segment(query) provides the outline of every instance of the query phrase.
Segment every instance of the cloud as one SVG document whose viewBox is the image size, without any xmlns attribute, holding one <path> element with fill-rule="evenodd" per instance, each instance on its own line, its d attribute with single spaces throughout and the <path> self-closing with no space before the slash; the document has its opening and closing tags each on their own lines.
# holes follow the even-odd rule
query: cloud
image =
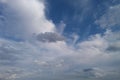
<svg viewBox="0 0 120 80">
<path fill-rule="evenodd" d="M 39 34 L 37 33 L 44 32 L 54 32 L 55 30 L 55 26 L 52 22 L 51 20 L 47 20 L 47 18 L 46 18 L 44 10 L 45 10 L 44 2 L 40 0 L 19 0 L 21 1 L 15 0 L 7 0 L 3 1 L 3 0 L 0 3 L 2 6 L 3 4 L 3 9 L 0 9 L 0 12 L 2 12 L 2 14 L 0 14 L 2 16 L 1 19 L 3 19 L 4 16 L 4 22 L 3 20 L 0 20 L 0 30 L 1 30 L 0 34 L 4 35 L 3 36 L 19 38 L 26 38 L 30 36 L 34 33 Z"/>
<path fill-rule="evenodd" d="M 64 41 L 66 39 L 64 37 L 57 33 L 49 32 L 44 32 L 46 33 L 41 33 L 37 35 L 37 40 L 43 42 L 51 42 Z"/>
<path fill-rule="evenodd" d="M 105 71 L 101 70 L 103 69 L 95 68 L 87 68 L 89 69 L 85 69 L 83 70 L 86 75 L 84 76 L 91 78 L 93 77 L 96 78 L 104 77 L 106 75 Z"/>
<path fill-rule="evenodd" d="M 67 43 L 62 35 L 56 32 L 54 24 L 50 21 L 46 19 L 44 12 L 45 6 L 44 7 L 44 2 L 36 0 L 3 0 L 0 3 L 0 4 L 4 5 L 3 9 L 0 9 L 4 14 L 1 14 L 2 18 L 3 16 L 5 20 L 0 20 L 0 33 L 5 36 L 17 37 L 24 38 L 29 37 L 29 36 L 33 38 L 33 40 L 30 38 L 20 42 L 13 40 L 2 38 L 0 36 L 0 79 L 5 80 L 38 80 L 81 80 L 106 80 L 113 79 L 115 80 L 120 78 L 119 73 L 120 75 L 120 56 L 119 52 L 120 47 L 119 45 L 120 41 L 119 32 L 113 32 L 109 30 L 106 30 L 106 31 L 103 35 L 99 34 L 92 35 L 86 40 L 79 42 L 75 42 L 78 41 L 79 37 L 77 34 L 73 35 L 73 40 L 71 44 Z M 65 24 L 63 23 L 60 24 L 64 27 L 59 31 L 61 32 L 63 31 Z M 76 43 L 75 45 L 71 45 L 74 43 Z M 34 36 L 31 35 L 37 34 Z"/>
<path fill-rule="evenodd" d="M 109 28 L 113 27 L 120 26 L 120 14 L 119 16 L 120 12 L 120 5 L 118 4 L 119 5 L 111 6 L 102 17 L 99 18 L 101 19 L 96 20 L 96 22 L 95 23 L 99 25 L 103 28 Z"/>
<path fill-rule="evenodd" d="M 119 51 L 120 51 L 120 41 L 116 42 L 115 42 L 111 44 L 110 45 L 108 49 L 110 51 L 116 51 L 114 52 Z"/>
<path fill-rule="evenodd" d="M 35 40 L 32 42 L 26 41 L 28 42 L 20 42 L 12 41 L 4 39 L 0 39 L 1 46 L 0 49 L 0 56 L 1 54 L 0 63 L 1 63 L 0 66 L 1 66 L 0 71 L 0 78 L 3 79 L 7 80 L 7 79 L 11 80 L 16 79 L 20 79 L 25 80 L 30 78 L 31 79 L 43 79 L 48 80 L 48 77 L 50 80 L 57 79 L 62 79 L 64 80 L 72 78 L 76 79 L 90 79 L 92 77 L 93 79 L 91 80 L 96 80 L 100 78 L 104 79 L 103 80 L 108 78 L 109 75 L 111 79 L 112 78 L 114 77 L 114 79 L 119 78 L 119 76 L 115 76 L 115 75 L 119 75 L 119 67 L 118 63 L 120 59 L 119 51 L 115 53 L 115 52 L 108 51 L 109 46 L 111 43 L 114 44 L 113 40 L 119 41 L 117 37 L 113 39 L 114 38 L 110 38 L 111 35 L 115 35 L 115 33 L 108 31 L 102 36 L 99 34 L 92 36 L 87 40 L 82 42 L 77 43 L 76 47 L 69 45 L 64 41 L 56 41 L 53 43 L 46 43 L 35 41 Z M 49 34 L 56 35 L 55 33 L 44 33 L 45 34 L 40 34 L 46 36 L 46 34 L 47 34 L 47 38 L 49 41 L 49 36 L 51 39 L 51 35 Z M 83 70 L 89 69 L 87 68 L 91 68 L 91 70 L 87 72 L 83 72 Z M 97 67 L 97 69 L 95 68 L 94 70 L 94 67 Z M 76 78 L 75 77 L 75 76 L 79 76 Z M 64 79 L 62 78 L 64 75 Z M 8 77 L 3 77 L 6 76 Z"/>
<path fill-rule="evenodd" d="M 58 33 L 63 34 L 64 32 L 64 28 L 65 30 L 66 25 L 62 20 L 57 26 L 57 31 Z"/>
<path fill-rule="evenodd" d="M 109 42 L 112 42 L 108 44 L 110 45 L 109 46 L 108 49 L 107 47 L 108 51 L 113 52 L 119 52 L 120 48 L 119 43 L 120 45 L 120 35 L 119 37 L 120 32 L 119 31 L 115 32 L 108 31 L 105 37 Z"/>
</svg>

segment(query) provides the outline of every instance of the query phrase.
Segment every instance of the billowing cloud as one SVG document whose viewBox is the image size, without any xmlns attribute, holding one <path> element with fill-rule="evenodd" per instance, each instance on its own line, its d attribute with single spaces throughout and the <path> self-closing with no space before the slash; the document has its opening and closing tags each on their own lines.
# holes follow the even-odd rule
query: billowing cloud
<svg viewBox="0 0 120 80">
<path fill-rule="evenodd" d="M 2 9 L 0 9 L 0 13 L 3 13 L 1 14 L 0 14 L 1 18 L 0 16 L 0 34 L 3 36 L 18 38 L 20 37 L 21 38 L 26 38 L 30 36 L 34 33 L 37 33 L 35 34 L 42 32 L 54 32 L 55 30 L 55 26 L 52 22 L 52 21 L 46 19 L 44 11 L 45 9 L 44 2 L 41 0 L 19 0 L 21 1 L 15 0 L 4 0 L 6 1 L 2 0 L 2 1 L 0 0 L 1 1 L 0 4 Z"/>
<path fill-rule="evenodd" d="M 77 42 L 79 38 L 79 36 L 77 35 L 73 35 L 73 39 L 72 44 L 69 43 L 69 44 L 65 41 L 63 36 L 55 31 L 55 29 L 54 24 L 50 21 L 46 19 L 44 12 L 45 6 L 44 7 L 44 2 L 36 0 L 0 0 L 0 4 L 2 5 L 2 9 L 0 9 L 0 16 L 0 36 L 6 36 L 24 38 L 32 36 L 31 37 L 33 38 L 28 38 L 24 41 L 19 41 L 19 42 L 11 38 L 11 39 L 0 38 L 0 79 L 3 80 L 81 80 L 115 80 L 120 79 L 120 52 L 120 48 L 119 44 L 120 42 L 119 31 L 117 32 L 113 32 L 109 30 L 106 30 L 106 31 L 103 35 L 99 34 L 92 35 L 86 40 L 79 42 Z M 64 31 L 62 27 L 61 32 Z M 75 45 L 71 45 L 74 43 L 76 43 Z M 63 27 L 65 26 L 63 23 Z"/>
</svg>

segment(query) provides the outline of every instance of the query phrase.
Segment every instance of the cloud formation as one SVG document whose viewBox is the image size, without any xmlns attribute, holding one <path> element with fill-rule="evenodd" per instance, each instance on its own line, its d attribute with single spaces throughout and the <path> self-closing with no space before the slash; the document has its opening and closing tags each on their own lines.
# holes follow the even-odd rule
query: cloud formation
<svg viewBox="0 0 120 80">
<path fill-rule="evenodd" d="M 111 28 L 110 30 L 106 29 L 106 31 L 103 35 L 99 34 L 92 35 L 86 40 L 79 42 L 75 42 L 78 41 L 79 37 L 78 35 L 72 35 L 73 39 L 72 43 L 76 43 L 75 45 L 69 44 L 65 41 L 63 36 L 59 35 L 59 33 L 55 32 L 55 28 L 53 23 L 50 21 L 46 19 L 44 12 L 45 6 L 44 7 L 44 2 L 36 0 L 0 0 L 0 4 L 4 7 L 0 10 L 2 12 L 0 15 L 1 15 L 0 20 L 0 33 L 5 36 L 17 37 L 24 38 L 31 36 L 32 36 L 32 39 L 28 38 L 24 41 L 20 41 L 20 42 L 13 40 L 2 38 L 0 36 L 0 79 L 3 80 L 81 80 L 115 80 L 120 79 L 120 75 L 119 77 L 120 71 L 120 45 L 119 47 L 120 40 L 119 31 L 117 32 L 112 32 Z M 65 25 L 62 22 L 63 26 L 64 27 L 61 29 L 61 33 L 62 32 Z M 104 22 L 107 24 L 109 23 L 109 19 L 108 22 Z M 32 34 L 37 34 L 33 37 Z M 12 3 L 15 2 L 16 4 Z M 108 15 L 104 14 L 107 15 L 103 17 L 105 17 Z M 108 12 L 109 14 L 109 9 Z"/>
<path fill-rule="evenodd" d="M 52 22 L 52 21 L 46 19 L 44 10 L 45 10 L 44 2 L 41 0 L 19 0 L 21 1 L 15 0 L 2 0 L 0 3 L 1 7 L 2 5 L 2 9 L 0 9 L 0 12 L 3 14 L 0 14 L 1 18 L 0 23 L 0 34 L 4 35 L 3 36 L 19 38 L 19 37 L 22 38 L 26 38 L 30 36 L 34 33 L 39 34 L 37 33 L 44 32 L 54 32 L 55 30 L 55 26 Z M 3 20 L 4 18 L 4 22 Z"/>
<path fill-rule="evenodd" d="M 37 80 L 42 79 L 46 80 L 51 79 L 49 80 L 56 79 L 61 79 L 65 80 L 72 79 L 88 79 L 92 78 L 92 80 L 98 80 L 102 78 L 102 80 L 105 80 L 109 78 L 118 79 L 119 77 L 119 72 L 120 74 L 119 67 L 120 65 L 118 65 L 119 63 L 120 58 L 119 51 L 115 52 L 116 51 L 113 52 L 108 49 L 110 46 L 110 44 L 114 44 L 113 40 L 116 40 L 118 43 L 117 37 L 113 39 L 109 37 L 115 33 L 110 32 L 106 32 L 104 36 L 102 36 L 99 34 L 92 36 L 87 40 L 79 43 L 77 44 L 76 48 L 67 44 L 63 40 L 62 42 L 46 43 L 42 43 L 37 41 L 29 42 L 19 42 L 2 39 L 0 39 L 0 44 L 1 42 L 0 49 L 0 56 L 1 54 L 0 61 L 0 67 L 1 65 L 0 72 L 0 78 L 6 80 L 13 80 L 13 79 L 17 80 L 22 79 L 22 80 L 31 79 L 35 79 Z M 77 76 L 78 76 L 78 78 L 74 77 Z M 86 69 L 87 70 L 89 71 L 86 72 Z M 62 78 L 64 75 L 64 79 Z M 90 69 L 90 70 L 87 69 L 91 68 Z"/>
<path fill-rule="evenodd" d="M 100 18 L 98 21 L 97 19 L 95 23 L 99 24 L 102 28 L 109 28 L 113 27 L 120 26 L 120 14 L 119 16 L 120 12 L 120 4 L 114 6 L 110 6 L 110 7 L 105 14 L 101 17 Z"/>
</svg>

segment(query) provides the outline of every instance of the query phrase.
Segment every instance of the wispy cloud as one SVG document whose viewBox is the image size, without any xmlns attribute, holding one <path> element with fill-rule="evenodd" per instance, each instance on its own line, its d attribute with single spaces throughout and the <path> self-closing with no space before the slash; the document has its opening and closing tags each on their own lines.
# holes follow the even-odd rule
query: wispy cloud
<svg viewBox="0 0 120 80">
<path fill-rule="evenodd" d="M 58 33 L 48 32 L 44 32 L 46 33 L 41 33 L 36 36 L 37 40 L 43 42 L 54 42 L 61 41 L 65 41 L 65 38 L 59 34 Z"/>
<path fill-rule="evenodd" d="M 120 5 L 114 5 L 116 6 L 111 6 L 103 16 L 98 20 L 97 19 L 95 23 L 99 24 L 102 28 L 108 28 L 118 26 L 120 26 L 120 14 L 119 16 L 120 12 Z"/>
</svg>

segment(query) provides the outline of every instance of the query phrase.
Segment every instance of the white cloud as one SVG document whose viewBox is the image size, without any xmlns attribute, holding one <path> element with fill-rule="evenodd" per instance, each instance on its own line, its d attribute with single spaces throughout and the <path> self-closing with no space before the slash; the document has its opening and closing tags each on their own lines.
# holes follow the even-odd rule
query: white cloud
<svg viewBox="0 0 120 80">
<path fill-rule="evenodd" d="M 120 59 L 119 51 L 120 47 L 119 45 L 120 41 L 119 32 L 115 32 L 107 31 L 103 36 L 99 34 L 94 35 L 90 36 L 88 40 L 77 43 L 76 45 L 68 44 L 63 40 L 61 41 L 56 41 L 60 39 L 63 37 L 59 35 L 59 36 L 55 34 L 55 28 L 53 23 L 46 19 L 44 12 L 45 7 L 42 1 L 38 2 L 38 0 L 7 0 L 1 3 L 0 4 L 1 4 L 5 5 L 4 10 L 1 11 L 5 14 L 1 16 L 5 17 L 5 21 L 4 22 L 0 21 L 0 25 L 1 34 L 12 36 L 19 36 L 23 38 L 26 37 L 30 36 L 34 33 L 39 34 L 43 33 L 42 35 L 46 36 L 47 35 L 48 36 L 43 39 L 50 40 L 51 42 L 51 37 L 53 41 L 52 43 L 48 42 L 44 43 L 40 41 L 36 41 L 36 35 L 33 40 L 29 39 L 28 41 L 24 41 L 20 42 L 0 38 L 0 79 L 5 80 L 18 80 L 16 79 L 25 80 L 34 80 L 32 79 L 39 80 L 52 80 L 54 79 L 69 80 L 91 79 L 92 74 L 93 75 L 92 80 L 99 80 L 99 76 L 100 77 L 104 80 L 106 80 L 108 77 L 113 79 L 119 79 L 120 67 L 119 63 Z M 80 38 L 76 35 L 73 35 L 74 39 L 73 44 Z M 86 73 L 82 71 L 88 68 L 92 69 L 87 73 L 87 74 L 91 74 L 87 76 Z M 41 41 L 42 36 L 38 36 L 38 37 Z M 64 27 L 64 23 L 60 23 Z M 64 28 L 63 27 L 60 32 L 62 32 Z M 93 67 L 97 67 L 97 69 L 93 69 Z M 77 75 L 77 79 L 76 78 Z"/>
<path fill-rule="evenodd" d="M 45 13 L 44 10 L 45 9 L 44 2 L 40 0 L 6 0 L 6 2 L 5 0 L 3 4 L 3 1 L 1 2 L 0 3 L 1 4 L 4 6 L 2 10 L 0 11 L 4 14 L 1 16 L 4 16 L 5 20 L 6 21 L 0 21 L 0 29 L 2 32 L 0 33 L 6 36 L 19 37 L 25 38 L 34 33 L 38 33 L 36 34 L 43 32 L 54 32 L 55 30 L 55 26 L 52 22 L 52 21 L 46 19 Z"/>
<path fill-rule="evenodd" d="M 120 45 L 119 47 L 120 43 L 120 35 L 119 37 L 120 32 L 119 31 L 115 32 L 111 32 L 110 30 L 108 31 L 107 32 L 105 37 L 104 35 L 105 39 L 107 39 L 109 43 L 110 41 L 108 48 L 107 49 L 111 52 L 115 52 L 113 53 L 118 52 L 120 51 Z"/>
<path fill-rule="evenodd" d="M 111 41 L 114 40 L 119 41 L 117 37 L 113 38 L 115 39 L 110 38 L 111 35 L 115 35 L 116 34 L 108 31 L 104 36 L 102 36 L 98 34 L 94 36 L 91 36 L 88 40 L 78 43 L 78 45 L 76 49 L 74 46 L 67 45 L 65 41 L 60 42 L 48 43 L 43 43 L 38 41 L 28 42 L 18 42 L 2 39 L 0 39 L 0 44 L 1 42 L 0 49 L 0 57 L 1 55 L 0 61 L 1 65 L 0 63 L 1 69 L 0 67 L 0 72 L 3 72 L 3 74 L 0 73 L 1 78 L 8 80 L 3 76 L 8 75 L 9 80 L 12 80 L 13 78 L 17 79 L 21 79 L 24 80 L 29 78 L 34 79 L 32 78 L 37 79 L 37 78 L 42 79 L 45 77 L 47 78 L 45 80 L 48 78 L 52 80 L 54 78 L 59 79 L 63 79 L 59 76 L 63 76 L 67 78 L 65 79 L 69 79 L 70 77 L 71 76 L 76 77 L 74 76 L 79 76 L 80 79 L 92 78 L 97 79 L 101 78 L 105 78 L 111 75 L 110 77 L 114 77 L 114 75 L 118 75 L 120 71 L 119 72 L 119 67 L 118 63 L 120 59 L 119 51 L 115 53 L 115 52 L 108 51 L 109 46 L 112 42 L 113 45 L 115 43 Z M 81 72 L 85 69 L 90 68 L 95 68 L 93 67 L 98 67 L 100 70 L 96 69 L 87 73 L 83 72 Z M 87 76 L 84 78 L 82 77 Z M 68 72 L 68 73 L 66 72 L 67 70 Z M 118 71 L 115 70 L 117 69 Z M 89 74 L 91 75 L 86 75 Z M 68 75 L 69 77 L 66 76 Z M 77 68 L 77 72 L 76 70 Z M 102 72 L 101 70 L 102 68 Z"/>
</svg>

